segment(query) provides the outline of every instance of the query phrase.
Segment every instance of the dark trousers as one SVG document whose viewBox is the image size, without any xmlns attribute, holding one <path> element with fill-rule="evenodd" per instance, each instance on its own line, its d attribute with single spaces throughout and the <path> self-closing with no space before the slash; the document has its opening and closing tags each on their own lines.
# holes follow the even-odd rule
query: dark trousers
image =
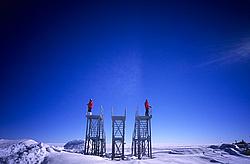
<svg viewBox="0 0 250 164">
<path fill-rule="evenodd" d="M 146 109 L 145 114 L 145 116 L 149 116 L 149 109 Z"/>
<path fill-rule="evenodd" d="M 92 109 L 90 108 L 88 108 L 88 112 L 92 112 Z"/>
</svg>

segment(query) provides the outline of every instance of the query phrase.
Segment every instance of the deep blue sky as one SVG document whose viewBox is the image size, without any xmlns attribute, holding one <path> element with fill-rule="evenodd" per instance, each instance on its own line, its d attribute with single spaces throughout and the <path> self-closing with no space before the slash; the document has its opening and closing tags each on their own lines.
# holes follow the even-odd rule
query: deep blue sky
<svg viewBox="0 0 250 164">
<path fill-rule="evenodd" d="M 16 139 L 21 138 L 31 138 L 45 142 L 65 142 L 69 140 L 79 138 L 83 139 L 85 130 L 86 120 L 84 116 L 88 99 L 93 97 L 95 104 L 93 113 L 98 114 L 102 104 L 105 111 L 105 128 L 109 144 L 111 133 L 111 110 L 113 106 L 116 114 L 122 114 L 127 106 L 127 128 L 126 135 L 127 143 L 130 144 L 136 108 L 144 115 L 143 103 L 147 97 L 153 108 L 153 142 L 171 144 L 195 144 L 229 142 L 242 139 L 250 140 L 249 118 L 250 112 L 250 1 L 228 1 L 223 1 L 113 1 L 102 2 L 98 1 L 76 3 L 62 2 L 52 3 L 42 2 L 18 2 L 12 1 L 1 4 L 1 56 L 0 65 L 1 69 L 0 102 L 0 138 Z"/>
</svg>

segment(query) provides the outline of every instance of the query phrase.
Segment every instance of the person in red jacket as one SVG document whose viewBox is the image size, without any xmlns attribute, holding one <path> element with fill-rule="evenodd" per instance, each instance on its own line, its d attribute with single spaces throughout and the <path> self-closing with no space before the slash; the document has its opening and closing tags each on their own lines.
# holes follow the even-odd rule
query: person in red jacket
<svg viewBox="0 0 250 164">
<path fill-rule="evenodd" d="M 146 112 L 145 110 L 145 116 L 149 116 L 149 109 L 152 108 L 149 103 L 147 99 L 146 100 L 145 102 L 144 106 L 145 104 L 145 108 Z"/>
<path fill-rule="evenodd" d="M 88 111 L 89 115 L 92 115 L 92 109 L 94 105 L 93 101 L 94 100 L 90 99 L 87 105 L 88 107 Z"/>
</svg>

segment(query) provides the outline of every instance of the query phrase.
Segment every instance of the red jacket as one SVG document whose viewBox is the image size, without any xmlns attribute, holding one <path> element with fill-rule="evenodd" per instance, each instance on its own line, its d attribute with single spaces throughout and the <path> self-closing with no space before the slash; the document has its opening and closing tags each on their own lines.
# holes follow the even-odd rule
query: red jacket
<svg viewBox="0 0 250 164">
<path fill-rule="evenodd" d="M 90 100 L 88 104 L 87 104 L 89 109 L 92 109 L 94 105 L 93 100 Z"/>
<path fill-rule="evenodd" d="M 147 110 L 151 108 L 151 106 L 149 104 L 148 100 L 146 98 L 145 105 L 145 109 Z"/>
</svg>

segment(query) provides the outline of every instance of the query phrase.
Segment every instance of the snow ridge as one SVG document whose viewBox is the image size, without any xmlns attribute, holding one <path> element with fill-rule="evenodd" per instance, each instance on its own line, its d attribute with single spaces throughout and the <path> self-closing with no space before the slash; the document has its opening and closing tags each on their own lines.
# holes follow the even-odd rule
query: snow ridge
<svg viewBox="0 0 250 164">
<path fill-rule="evenodd" d="M 42 143 L 39 143 L 33 140 L 5 140 L 1 139 L 0 142 L 0 163 L 7 163 L 11 164 L 18 163 L 35 163 L 39 164 L 43 161 L 47 154 L 50 150 L 50 146 L 47 145 Z"/>
<path fill-rule="evenodd" d="M 84 146 L 84 140 L 73 140 L 68 142 L 64 145 L 64 147 L 65 151 L 70 152 L 79 153 L 83 154 Z"/>
<path fill-rule="evenodd" d="M 84 140 L 74 140 L 69 142 L 62 147 L 58 147 L 42 143 L 37 142 L 33 140 L 8 140 L 0 139 L 0 164 L 14 164 L 18 163 L 23 164 L 67 164 L 90 163 L 96 164 L 101 163 L 112 164 L 117 162 L 111 160 L 108 156 L 110 149 L 107 153 L 107 156 L 104 158 L 95 156 L 87 155 L 83 155 L 82 152 L 84 145 Z M 206 146 L 194 146 L 172 147 L 153 147 L 153 159 L 144 158 L 140 160 L 130 154 L 130 147 L 126 148 L 125 152 L 126 160 L 121 162 L 128 164 L 139 163 L 144 164 L 157 163 L 164 164 L 162 163 L 183 164 L 189 163 L 196 164 L 226 163 L 235 164 L 250 164 L 250 157 L 240 153 L 242 148 L 240 148 L 236 145 L 228 144 L 224 144 L 220 146 L 216 145 Z"/>
</svg>

